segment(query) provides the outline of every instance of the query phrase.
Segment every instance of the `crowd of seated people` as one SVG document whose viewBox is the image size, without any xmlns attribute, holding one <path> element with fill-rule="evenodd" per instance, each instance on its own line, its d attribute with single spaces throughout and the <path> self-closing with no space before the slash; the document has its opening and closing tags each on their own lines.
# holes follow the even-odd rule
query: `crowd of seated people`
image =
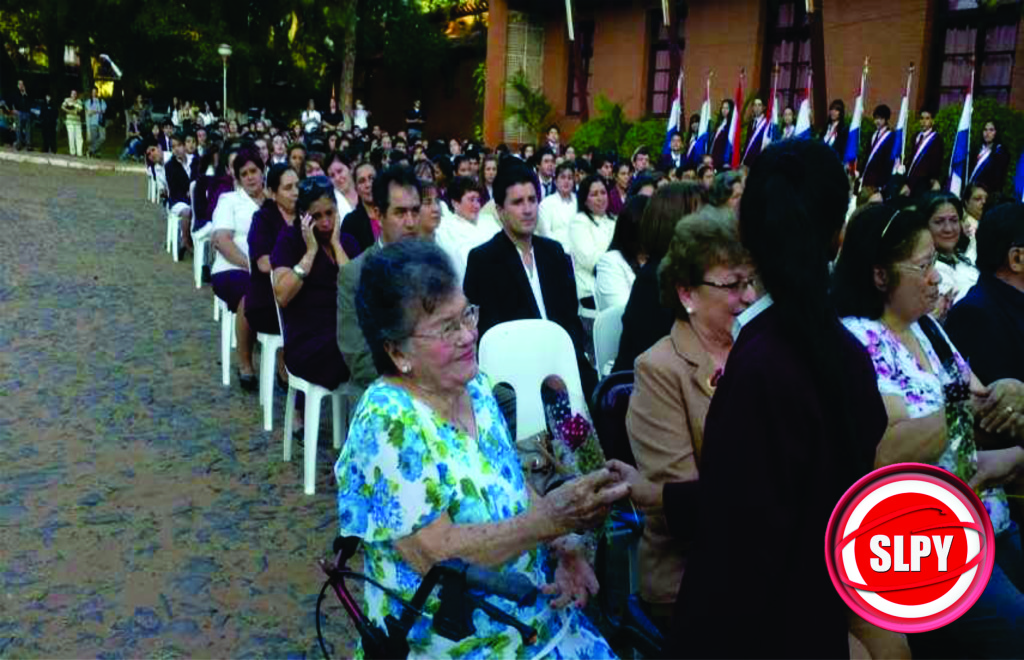
<svg viewBox="0 0 1024 660">
<path fill-rule="evenodd" d="M 470 142 L 413 140 L 404 132 L 343 130 L 309 105 L 297 132 L 263 122 L 231 127 L 203 144 L 176 130 L 158 131 L 146 153 L 170 209 L 182 217 L 182 233 L 213 238 L 213 292 L 235 313 L 238 381 L 246 390 L 257 387 L 252 355 L 255 333 L 285 332 L 278 368 L 332 390 L 345 383 L 363 392 L 336 470 L 342 532 L 366 538 L 367 565 L 406 595 L 430 563 L 456 556 L 542 581 L 541 558 L 555 558 L 556 603 L 584 603 L 598 586 L 570 533 L 592 527 L 625 492 L 647 514 L 639 552 L 643 611 L 666 634 L 670 656 L 849 655 L 851 643 L 878 657 L 947 654 L 1019 658 L 1023 560 L 1012 493 L 1024 456 L 1024 208 L 971 181 L 963 198 L 930 189 L 908 195 L 898 177 L 866 195 L 850 219 L 851 182 L 827 140 L 787 140 L 760 151 L 747 170 L 720 172 L 677 139 L 655 172 L 645 148 L 622 160 L 561 146 L 557 130 L 536 148 L 491 150 Z M 835 503 L 850 485 L 874 467 L 908 460 L 943 466 L 982 488 L 996 527 L 999 574 L 971 614 L 941 632 L 898 636 L 851 617 L 820 566 L 820 538 Z M 631 372 L 634 384 L 625 424 L 636 466 L 619 462 L 548 492 L 533 492 L 523 479 L 504 402 L 477 364 L 478 339 L 497 324 L 541 318 L 559 325 L 571 339 L 587 398 L 598 384 L 587 313 L 624 305 L 616 371 Z M 519 614 L 565 657 L 610 657 L 610 648 L 577 611 L 519 609 Z M 959 411 L 980 430 L 968 458 L 946 415 L 947 386 L 958 379 L 975 397 Z M 751 535 L 785 539 L 768 551 L 781 573 L 766 577 L 739 555 Z M 468 649 L 421 630 L 415 644 L 428 656 L 461 656 Z M 471 645 L 522 645 L 501 626 L 479 629 Z M 736 620 L 732 599 L 741 584 L 759 615 Z M 377 621 L 387 612 L 380 591 L 366 590 L 368 612 Z M 368 515 L 372 493 L 387 493 L 388 516 Z M 772 585 L 782 580 L 790 590 L 780 598 Z M 902 364 L 904 379 L 883 368 Z"/>
</svg>

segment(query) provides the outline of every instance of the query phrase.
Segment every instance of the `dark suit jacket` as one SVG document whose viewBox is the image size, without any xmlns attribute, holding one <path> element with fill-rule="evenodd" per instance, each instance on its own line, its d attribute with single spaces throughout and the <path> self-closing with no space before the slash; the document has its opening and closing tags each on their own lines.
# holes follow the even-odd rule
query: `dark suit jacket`
<svg viewBox="0 0 1024 660">
<path fill-rule="evenodd" d="M 763 130 L 759 132 L 754 131 L 755 124 L 751 121 L 748 139 L 743 151 L 742 164 L 750 167 L 762 150 L 765 132 L 769 129 L 769 125 L 766 120 Z M 751 141 L 756 139 L 756 143 L 751 144 Z"/>
<path fill-rule="evenodd" d="M 481 337 L 493 326 L 513 320 L 541 318 L 519 252 L 505 232 L 501 231 L 488 241 L 470 251 L 464 281 L 464 292 L 470 302 L 480 307 L 479 332 Z M 596 373 L 584 356 L 586 337 L 578 312 L 578 301 L 571 263 L 559 242 L 534 235 L 532 242 L 536 266 L 540 275 L 541 290 L 548 319 L 560 325 L 570 336 L 576 349 L 585 394 L 588 399 L 597 382 Z"/>
<path fill-rule="evenodd" d="M 637 358 L 670 332 L 675 320 L 672 312 L 661 305 L 657 270 L 661 259 L 651 259 L 639 270 L 622 317 L 623 327 L 618 354 L 612 371 L 632 371 Z"/>
<path fill-rule="evenodd" d="M 875 450 L 885 430 L 887 418 L 871 360 L 863 346 L 846 332 L 838 349 L 845 398 L 853 414 L 848 435 L 838 433 L 834 397 L 814 384 L 809 356 L 792 339 L 777 307 L 771 307 L 750 321 L 737 339 L 711 402 L 704 429 L 699 482 L 664 489 L 664 510 L 671 529 L 684 532 L 696 525 L 694 543 L 683 578 L 666 657 L 849 657 L 846 607 L 831 583 L 822 554 L 827 524 L 834 507 L 848 487 L 872 469 Z M 736 596 L 743 593 L 742 634 L 736 634 Z M 848 436 L 850 445 L 839 444 Z"/>
<path fill-rule="evenodd" d="M 712 140 L 711 153 L 716 170 L 720 171 L 728 169 L 731 169 L 731 163 L 725 162 L 726 154 L 725 154 L 729 130 L 728 126 L 720 133 L 712 133 L 711 138 Z"/>
<path fill-rule="evenodd" d="M 893 167 L 892 153 L 895 136 L 894 131 L 890 130 L 882 139 L 882 143 L 878 148 L 874 158 L 869 161 L 871 148 L 868 149 L 863 177 L 863 186 L 869 186 L 880 190 L 884 188 L 892 175 Z"/>
<path fill-rule="evenodd" d="M 165 175 L 168 186 L 168 203 L 173 206 L 176 203 L 180 202 L 189 203 L 189 191 L 191 180 L 183 165 L 175 158 L 171 158 L 164 167 Z"/>
<path fill-rule="evenodd" d="M 937 132 L 918 161 L 914 163 L 913 159 L 916 153 L 918 145 L 918 139 L 916 135 L 913 142 L 907 146 L 907 183 L 914 196 L 918 195 L 931 189 L 931 181 L 935 180 L 943 184 L 947 176 L 948 162 L 945 161 L 944 143 L 942 137 Z"/>
<path fill-rule="evenodd" d="M 339 350 L 350 372 L 350 384 L 365 389 L 379 376 L 372 358 L 372 354 L 360 327 L 358 321 L 355 303 L 355 296 L 358 286 L 362 267 L 368 257 L 382 249 L 375 242 L 356 258 L 339 268 L 337 293 L 338 297 L 337 310 L 337 341 Z"/>
<path fill-rule="evenodd" d="M 975 286 L 970 289 L 966 296 L 951 309 L 944 326 L 953 344 L 963 357 L 969 361 L 972 370 L 984 385 L 1005 378 L 1024 380 L 1024 293 L 989 274 L 982 274 Z"/>
<path fill-rule="evenodd" d="M 685 152 L 680 154 L 678 164 L 673 159 L 671 154 L 663 154 L 659 159 L 657 166 L 657 171 L 667 174 L 679 167 L 687 165 L 687 160 Z"/>
<path fill-rule="evenodd" d="M 845 155 L 849 134 L 849 127 L 845 122 L 845 117 L 838 125 L 836 137 L 831 147 L 837 155 L 841 162 L 845 159 Z M 827 134 L 827 126 L 826 128 L 826 132 L 823 136 Z"/>
<path fill-rule="evenodd" d="M 972 169 L 971 182 L 982 185 L 990 195 L 997 195 L 1001 193 L 1005 185 L 1011 157 L 1009 150 L 998 143 L 980 171 L 973 171 L 980 149 L 974 153 L 971 163 Z"/>
<path fill-rule="evenodd" d="M 342 234 L 348 234 L 354 240 L 355 246 L 350 240 L 346 250 L 350 259 L 354 259 L 376 242 L 373 232 L 371 221 L 361 199 L 354 210 L 345 216 L 340 230 Z"/>
</svg>

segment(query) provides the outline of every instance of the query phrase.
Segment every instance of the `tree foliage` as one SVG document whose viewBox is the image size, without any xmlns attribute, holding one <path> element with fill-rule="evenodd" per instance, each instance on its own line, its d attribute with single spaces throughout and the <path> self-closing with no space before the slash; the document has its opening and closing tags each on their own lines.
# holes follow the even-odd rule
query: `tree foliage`
<svg viewBox="0 0 1024 660">
<path fill-rule="evenodd" d="M 534 87 L 530 82 L 524 71 L 520 70 L 508 78 L 507 84 L 518 98 L 516 103 L 507 104 L 505 112 L 507 116 L 515 120 L 528 131 L 532 139 L 537 139 L 549 124 L 553 115 L 553 105 L 540 88 Z"/>
</svg>

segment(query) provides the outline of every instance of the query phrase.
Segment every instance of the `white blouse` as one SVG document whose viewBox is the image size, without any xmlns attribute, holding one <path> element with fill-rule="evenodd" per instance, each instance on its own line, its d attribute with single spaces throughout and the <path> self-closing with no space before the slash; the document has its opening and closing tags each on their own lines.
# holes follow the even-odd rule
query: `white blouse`
<svg viewBox="0 0 1024 660">
<path fill-rule="evenodd" d="M 596 217 L 592 221 L 586 214 L 579 212 L 574 216 L 569 228 L 570 251 L 574 264 L 577 295 L 579 299 L 593 296 L 595 285 L 595 269 L 599 258 L 608 250 L 615 228 L 615 221 L 607 216 Z"/>
<path fill-rule="evenodd" d="M 942 277 L 939 286 L 940 295 L 946 295 L 951 291 L 955 291 L 953 303 L 959 302 L 976 283 L 979 277 L 979 270 L 963 258 L 957 257 L 955 265 L 951 265 L 940 260 L 936 262 L 936 269 Z"/>
<path fill-rule="evenodd" d="M 224 230 L 233 232 L 232 240 L 237 248 L 248 258 L 248 235 L 253 217 L 259 208 L 255 201 L 242 189 L 223 194 L 218 200 L 212 218 L 212 232 Z M 228 261 L 218 250 L 210 274 L 214 274 L 233 269 L 248 270 Z"/>
<path fill-rule="evenodd" d="M 619 250 L 609 250 L 599 257 L 596 266 L 595 289 L 594 294 L 597 312 L 619 305 L 625 305 L 628 301 L 636 275 Z"/>
<path fill-rule="evenodd" d="M 569 201 L 564 200 L 560 194 L 556 193 L 543 199 L 538 208 L 538 216 L 537 235 L 558 241 L 566 251 L 569 251 L 569 227 L 578 210 L 576 195 L 571 193 Z"/>
</svg>

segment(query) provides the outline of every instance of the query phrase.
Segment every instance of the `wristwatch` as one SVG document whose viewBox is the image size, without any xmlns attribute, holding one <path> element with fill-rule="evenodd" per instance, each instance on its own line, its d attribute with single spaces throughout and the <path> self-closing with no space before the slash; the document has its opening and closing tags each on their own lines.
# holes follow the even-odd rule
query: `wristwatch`
<svg viewBox="0 0 1024 660">
<path fill-rule="evenodd" d="M 301 265 L 297 264 L 292 269 L 294 273 L 300 280 L 304 280 L 308 274 L 307 272 Z"/>
</svg>

